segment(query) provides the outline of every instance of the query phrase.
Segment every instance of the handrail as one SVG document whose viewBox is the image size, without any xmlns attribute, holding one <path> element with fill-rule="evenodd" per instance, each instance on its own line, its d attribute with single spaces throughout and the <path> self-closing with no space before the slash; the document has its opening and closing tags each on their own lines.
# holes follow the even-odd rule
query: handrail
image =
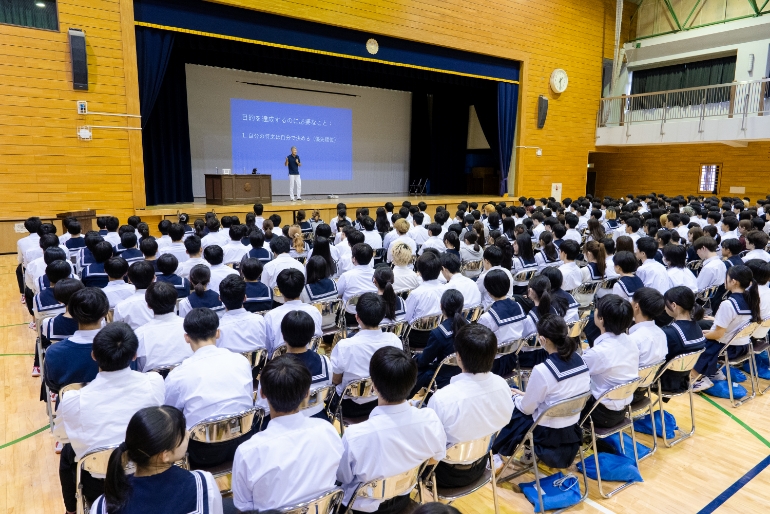
<svg viewBox="0 0 770 514">
<path fill-rule="evenodd" d="M 624 95 L 612 97 L 604 97 L 600 100 L 624 99 L 668 93 L 675 93 L 693 90 L 697 90 L 723 87 L 766 82 L 766 83 L 770 82 L 770 78 L 761 79 L 752 81 L 738 81 L 720 84 L 705 86 L 699 86 L 687 88 L 646 93 L 639 93 L 631 95 Z"/>
</svg>

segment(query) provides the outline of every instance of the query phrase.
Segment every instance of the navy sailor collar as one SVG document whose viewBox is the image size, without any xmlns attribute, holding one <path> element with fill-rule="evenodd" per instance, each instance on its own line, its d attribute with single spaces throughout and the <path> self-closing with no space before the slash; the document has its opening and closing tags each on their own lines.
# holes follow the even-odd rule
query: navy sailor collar
<svg viewBox="0 0 770 514">
<path fill-rule="evenodd" d="M 525 319 L 525 316 L 520 305 L 511 299 L 507 298 L 507 299 L 495 301 L 490 307 L 488 311 L 497 325 L 500 326 L 505 326 Z"/>
<path fill-rule="evenodd" d="M 565 380 L 589 371 L 587 366 L 579 354 L 575 351 L 567 362 L 557 355 L 557 353 L 550 354 L 544 363 L 546 368 L 550 371 L 558 382 Z"/>
</svg>

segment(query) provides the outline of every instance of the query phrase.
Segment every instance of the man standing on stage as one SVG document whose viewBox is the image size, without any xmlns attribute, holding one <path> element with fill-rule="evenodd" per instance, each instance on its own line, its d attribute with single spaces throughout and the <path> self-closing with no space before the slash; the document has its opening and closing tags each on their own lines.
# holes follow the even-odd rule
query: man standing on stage
<svg viewBox="0 0 770 514">
<path fill-rule="evenodd" d="M 302 165 L 295 146 L 291 146 L 291 154 L 286 159 L 284 165 L 288 166 L 289 174 L 289 192 L 291 201 L 295 201 L 294 191 L 296 186 L 296 196 L 299 201 L 303 201 L 301 197 L 301 181 L 299 171 L 299 167 Z"/>
</svg>

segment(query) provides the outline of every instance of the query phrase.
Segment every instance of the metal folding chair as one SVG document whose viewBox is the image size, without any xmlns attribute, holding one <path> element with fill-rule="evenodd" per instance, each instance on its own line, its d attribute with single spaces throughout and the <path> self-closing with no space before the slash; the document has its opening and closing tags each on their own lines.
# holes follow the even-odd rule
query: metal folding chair
<svg viewBox="0 0 770 514">
<path fill-rule="evenodd" d="M 636 419 L 642 416 L 646 413 L 649 413 L 651 420 L 653 436 L 653 446 L 650 452 L 639 459 L 641 461 L 654 454 L 657 449 L 657 439 L 653 409 L 654 405 L 651 399 L 651 387 L 655 380 L 659 371 L 666 363 L 665 358 L 658 362 L 639 368 L 639 376 L 641 380 L 638 385 L 638 389 L 647 389 L 647 396 L 641 400 L 632 403 L 629 408 L 632 419 Z"/>
<path fill-rule="evenodd" d="M 426 399 L 431 393 L 435 393 L 437 389 L 436 384 L 436 380 L 440 371 L 443 366 L 450 366 L 459 367 L 459 363 L 457 361 L 457 353 L 452 353 L 444 358 L 439 364 L 434 373 L 426 389 L 426 394 L 421 399 L 418 405 L 418 408 L 422 408 Z"/>
<path fill-rule="evenodd" d="M 382 332 L 389 333 L 393 333 L 403 341 L 406 334 L 409 328 L 409 323 L 404 320 L 400 321 L 396 321 L 391 323 L 385 323 L 378 326 Z"/>
<path fill-rule="evenodd" d="M 540 471 L 538 466 L 533 434 L 536 427 L 540 425 L 541 421 L 546 418 L 566 418 L 580 415 L 591 393 L 588 392 L 556 402 L 538 416 L 515 450 L 507 459 L 498 474 L 502 477 L 497 479 L 497 483 L 507 481 L 520 476 L 532 470 L 535 476 L 540 512 L 545 512 L 540 484 Z M 580 501 L 584 501 L 588 494 L 588 479 L 585 466 L 584 453 L 581 445 L 579 450 L 584 486 Z M 516 455 L 523 452 L 527 445 L 532 451 L 533 461 L 531 465 L 524 465 L 515 459 Z M 509 467 L 518 468 L 511 474 L 507 476 L 503 474 Z M 562 512 L 567 509 L 561 509 L 556 512 Z"/>
<path fill-rule="evenodd" d="M 65 393 L 76 390 L 80 390 L 88 384 L 87 382 L 81 382 L 83 383 L 77 382 L 79 383 L 72 383 L 65 386 L 61 388 L 58 394 L 61 401 L 64 397 Z"/>
<path fill-rule="evenodd" d="M 77 514 L 87 514 L 90 510 L 90 505 L 84 495 L 83 490 L 83 485 L 81 481 L 83 471 L 87 471 L 95 478 L 102 478 L 106 476 L 107 468 L 110 457 L 113 451 L 118 445 L 113 446 L 97 448 L 87 453 L 78 461 L 76 471 L 76 510 Z"/>
<path fill-rule="evenodd" d="M 724 345 L 718 357 L 718 363 L 725 365 L 725 373 L 727 381 L 730 401 L 733 407 L 738 407 L 747 402 L 755 398 L 756 394 L 757 385 L 755 381 L 756 373 L 756 364 L 753 351 L 750 343 L 748 344 L 747 353 L 738 357 L 732 359 L 728 359 L 727 352 L 734 340 L 750 337 L 759 327 L 759 323 L 753 322 L 745 325 L 737 331 L 734 334 L 728 343 Z M 751 390 L 751 395 L 747 395 L 739 399 L 735 399 L 733 395 L 732 380 L 732 374 L 729 367 L 740 367 L 740 365 L 748 361 L 750 369 L 748 380 Z"/>
<path fill-rule="evenodd" d="M 703 262 L 702 260 L 695 260 L 688 262 L 686 265 L 687 268 L 697 275 L 702 266 Z"/>
<path fill-rule="evenodd" d="M 605 498 L 609 498 L 618 492 L 635 483 L 631 481 L 627 482 L 605 494 L 602 485 L 601 473 L 599 468 L 598 451 L 596 443 L 597 438 L 604 439 L 619 432 L 622 451 L 625 446 L 623 435 L 626 429 L 630 428 L 634 453 L 634 458 L 638 468 L 639 458 L 634 427 L 628 406 L 624 409 L 625 415 L 623 421 L 611 428 L 596 428 L 590 415 L 604 399 L 615 400 L 624 400 L 632 396 L 642 379 L 638 377 L 634 379 L 618 385 L 606 391 L 598 398 L 593 406 L 579 424 L 586 431 L 586 422 L 590 428 L 591 446 L 596 467 L 598 487 L 600 495 Z"/>
<path fill-rule="evenodd" d="M 616 277 L 614 278 L 604 279 L 597 288 L 597 290 L 602 289 L 612 290 L 615 284 L 616 284 L 620 278 Z"/>
<path fill-rule="evenodd" d="M 708 304 L 710 308 L 711 299 L 719 288 L 719 286 L 712 286 L 707 288 L 696 293 L 696 300 L 703 306 L 704 310 Z"/>
<path fill-rule="evenodd" d="M 408 297 L 412 290 L 413 289 L 399 289 L 401 290 L 394 291 L 396 295 L 400 297 L 401 297 L 405 302 Z"/>
<path fill-rule="evenodd" d="M 580 310 L 592 310 L 594 306 L 594 296 L 597 290 L 604 281 L 592 281 L 588 282 L 584 282 L 569 293 L 575 298 L 579 305 Z"/>
<path fill-rule="evenodd" d="M 182 363 L 176 363 L 176 364 L 161 366 L 145 371 L 146 373 L 153 372 L 157 373 L 163 377 L 161 378 L 166 378 L 170 372 L 172 370 Z"/>
<path fill-rule="evenodd" d="M 512 282 L 529 282 L 537 273 L 537 269 L 533 269 L 535 270 L 530 270 L 520 271 L 516 273 L 512 277 Z"/>
<path fill-rule="evenodd" d="M 323 336 L 331 335 L 339 332 L 340 328 L 338 324 L 338 320 L 340 315 L 340 311 L 343 306 L 343 300 L 340 298 L 334 298 L 334 299 L 313 303 L 312 305 L 320 311 L 322 318 L 322 330 Z"/>
<path fill-rule="evenodd" d="M 483 267 L 483 260 L 479 260 L 463 261 L 461 265 L 461 269 L 460 271 L 465 277 L 472 278 L 476 277 L 480 274 Z"/>
<path fill-rule="evenodd" d="M 530 335 L 522 338 L 508 340 L 498 343 L 495 359 L 499 359 L 505 356 L 513 354 L 517 355 L 516 369 L 514 374 L 504 377 L 511 386 L 514 381 L 520 390 L 524 391 L 526 386 L 524 377 L 529 375 L 532 369 L 521 368 L 518 356 L 527 345 L 534 335 Z M 535 348 L 541 348 L 536 343 Z"/>
<path fill-rule="evenodd" d="M 105 322 L 107 323 L 111 323 L 113 321 L 114 317 L 114 308 L 110 308 L 105 318 Z"/>
<path fill-rule="evenodd" d="M 463 309 L 462 313 L 464 317 L 469 321 L 467 322 L 473 323 L 477 321 L 483 313 L 484 309 L 483 304 L 479 304 L 474 306 Z"/>
<path fill-rule="evenodd" d="M 412 350 L 409 344 L 409 336 L 413 330 L 419 331 L 428 332 L 438 327 L 443 316 L 442 314 L 431 314 L 417 318 L 410 322 L 403 339 L 404 349 L 408 354 L 411 351 L 418 353 L 422 351 L 422 349 L 416 350 Z"/>
<path fill-rule="evenodd" d="M 421 194 L 420 191 L 422 190 L 423 184 L 423 179 L 420 179 L 416 181 L 413 180 L 410 185 L 409 188 L 409 194 L 412 195 L 416 195 Z M 425 179 L 426 181 L 427 183 L 427 179 Z"/>
<path fill-rule="evenodd" d="M 339 488 L 334 488 L 323 493 L 317 497 L 299 504 L 270 510 L 274 512 L 282 514 L 332 514 L 336 512 L 340 505 L 344 496 L 343 490 Z"/>
<path fill-rule="evenodd" d="M 286 344 L 281 344 L 273 350 L 273 351 L 270 355 L 269 360 L 272 360 L 279 356 L 286 354 L 288 350 Z"/>
<path fill-rule="evenodd" d="M 361 295 L 356 295 L 351 297 L 346 301 L 345 300 L 344 305 L 339 311 L 339 318 L 338 325 L 342 330 L 346 332 L 348 330 L 346 318 L 345 314 L 348 312 L 347 309 L 349 307 L 355 307 Z"/>
<path fill-rule="evenodd" d="M 764 389 L 759 389 L 759 371 L 756 364 L 756 356 L 766 351 L 770 356 L 768 337 L 768 333 L 770 330 L 770 318 L 763 320 L 751 336 L 752 340 L 752 351 L 754 354 L 755 366 L 754 370 L 756 373 L 755 379 L 759 393 L 763 395 L 770 389 L 770 385 Z"/>
<path fill-rule="evenodd" d="M 425 469 L 429 466 L 427 461 L 414 468 L 393 476 L 372 480 L 368 482 L 359 484 L 356 488 L 352 497 L 343 514 L 350 514 L 354 507 L 355 500 L 358 498 L 380 501 L 384 501 L 389 500 L 395 497 L 407 494 L 417 486 L 421 505 L 424 501 L 424 494 L 419 479 Z"/>
<path fill-rule="evenodd" d="M 377 393 L 370 377 L 352 381 L 345 387 L 338 403 L 336 410 L 333 414 L 335 419 L 339 420 L 341 434 L 344 434 L 345 425 L 355 424 L 368 420 L 368 415 L 364 418 L 351 418 L 345 419 L 342 412 L 342 403 L 344 399 L 367 398 L 377 398 Z"/>
</svg>

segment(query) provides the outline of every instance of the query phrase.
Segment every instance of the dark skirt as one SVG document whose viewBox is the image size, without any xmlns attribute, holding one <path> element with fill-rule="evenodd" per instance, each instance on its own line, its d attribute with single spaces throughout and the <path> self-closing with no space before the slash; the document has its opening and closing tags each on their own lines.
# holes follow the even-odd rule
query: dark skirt
<svg viewBox="0 0 770 514">
<path fill-rule="evenodd" d="M 465 487 L 477 481 L 485 472 L 488 461 L 488 456 L 485 456 L 472 464 L 464 465 L 452 465 L 442 461 L 436 466 L 435 473 L 437 486 L 441 488 L 448 488 Z"/>
<path fill-rule="evenodd" d="M 616 426 L 622 422 L 625 418 L 626 413 L 626 409 L 618 411 L 612 410 L 600 403 L 591 413 L 591 418 L 595 426 L 603 428 L 611 428 Z M 583 419 L 593 407 L 596 403 L 596 399 L 593 396 L 589 397 L 581 414 L 581 419 Z"/>
</svg>

